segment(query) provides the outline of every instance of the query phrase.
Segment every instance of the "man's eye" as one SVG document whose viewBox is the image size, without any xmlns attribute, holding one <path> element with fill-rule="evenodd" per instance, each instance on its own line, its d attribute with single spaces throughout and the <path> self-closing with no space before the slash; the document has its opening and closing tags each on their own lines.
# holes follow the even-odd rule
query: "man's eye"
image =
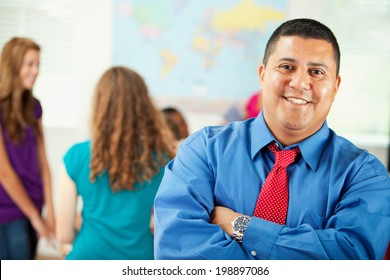
<svg viewBox="0 0 390 280">
<path fill-rule="evenodd" d="M 280 65 L 279 68 L 281 68 L 283 70 L 292 70 L 293 68 L 293 66 L 289 65 Z"/>
<path fill-rule="evenodd" d="M 316 76 L 320 75 L 324 75 L 324 72 L 322 70 L 316 69 L 312 69 L 314 70 L 310 70 L 310 72 L 312 75 L 316 75 Z"/>
</svg>

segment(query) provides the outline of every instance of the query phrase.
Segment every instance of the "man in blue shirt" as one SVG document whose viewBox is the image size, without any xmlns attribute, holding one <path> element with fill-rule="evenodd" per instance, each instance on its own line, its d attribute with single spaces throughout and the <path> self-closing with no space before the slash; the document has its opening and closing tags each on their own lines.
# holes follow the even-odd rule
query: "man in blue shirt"
<svg viewBox="0 0 390 280">
<path fill-rule="evenodd" d="M 155 259 L 382 259 L 390 238 L 390 178 L 385 168 L 377 158 L 334 133 L 327 125 L 326 118 L 337 93 L 340 83 L 339 69 L 340 61 L 340 52 L 337 41 L 330 29 L 319 22 L 309 19 L 297 19 L 286 22 L 276 29 L 267 44 L 262 64 L 259 69 L 260 82 L 262 86 L 263 108 L 258 117 L 241 122 L 232 123 L 224 127 L 207 127 L 192 135 L 180 146 L 177 157 L 168 164 L 155 201 Z M 263 184 L 275 161 L 273 153 L 266 146 L 275 141 L 281 149 L 289 150 L 299 147 L 300 155 L 294 163 L 287 168 L 289 193 L 289 200 L 286 224 L 279 224 L 253 216 L 257 200 Z M 239 222 L 240 227 L 234 227 Z"/>
</svg>

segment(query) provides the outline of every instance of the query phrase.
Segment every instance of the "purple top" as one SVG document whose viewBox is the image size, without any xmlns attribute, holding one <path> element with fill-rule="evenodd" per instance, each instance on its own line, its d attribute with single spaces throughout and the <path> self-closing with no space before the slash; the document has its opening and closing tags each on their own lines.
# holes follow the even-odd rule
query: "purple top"
<svg viewBox="0 0 390 280">
<path fill-rule="evenodd" d="M 43 202 L 43 183 L 38 160 L 38 156 L 37 141 L 32 127 L 27 127 L 25 131 L 25 138 L 21 140 L 17 145 L 10 140 L 8 133 L 5 129 L 3 124 L 3 120 L 0 107 L 0 122 L 3 139 L 9 160 L 16 173 L 17 173 L 25 188 L 31 198 L 40 212 L 42 210 Z M 26 217 L 16 205 L 6 192 L 1 183 L 0 184 L 0 223 L 12 221 Z M 41 119 L 42 115 L 42 108 L 39 100 L 35 99 L 35 114 L 38 119 Z"/>
</svg>

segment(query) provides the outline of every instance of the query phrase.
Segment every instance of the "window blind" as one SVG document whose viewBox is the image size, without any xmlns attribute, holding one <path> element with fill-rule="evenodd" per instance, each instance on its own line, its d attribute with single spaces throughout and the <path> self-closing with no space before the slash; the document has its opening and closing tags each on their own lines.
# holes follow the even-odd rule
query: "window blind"
<svg viewBox="0 0 390 280">
<path fill-rule="evenodd" d="M 72 101 L 76 95 L 77 83 L 78 83 L 76 67 L 78 62 L 75 59 L 77 51 L 76 12 L 77 11 L 75 1 L 55 0 L 57 1 L 41 0 L 0 0 L 0 46 L 3 47 L 5 43 L 13 37 L 27 37 L 32 39 L 38 43 L 41 47 L 40 72 L 34 89 L 34 93 L 40 100 L 44 108 L 44 116 L 43 120 L 46 125 L 53 126 L 71 126 L 77 122 L 77 114 L 74 110 L 78 106 L 72 106 Z M 66 113 L 72 108 L 73 114 Z"/>
</svg>

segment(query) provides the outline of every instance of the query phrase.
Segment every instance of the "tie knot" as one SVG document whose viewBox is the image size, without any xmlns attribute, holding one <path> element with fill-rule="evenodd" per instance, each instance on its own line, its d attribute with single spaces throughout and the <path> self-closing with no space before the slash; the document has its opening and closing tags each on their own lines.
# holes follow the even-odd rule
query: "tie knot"
<svg viewBox="0 0 390 280">
<path fill-rule="evenodd" d="M 291 150 L 280 150 L 277 144 L 278 143 L 273 142 L 268 146 L 269 150 L 273 152 L 275 156 L 275 166 L 286 168 L 292 163 L 293 163 L 296 157 L 300 152 L 299 146 Z"/>
</svg>

